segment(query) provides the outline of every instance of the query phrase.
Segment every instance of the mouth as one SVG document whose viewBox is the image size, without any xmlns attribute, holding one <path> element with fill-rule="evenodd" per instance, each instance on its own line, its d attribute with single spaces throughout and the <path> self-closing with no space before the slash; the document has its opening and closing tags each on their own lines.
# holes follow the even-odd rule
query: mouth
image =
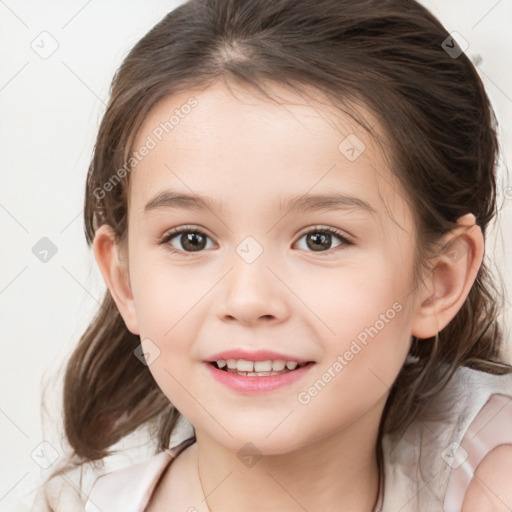
<svg viewBox="0 0 512 512">
<path fill-rule="evenodd" d="M 251 370 L 246 370 L 238 369 L 235 364 L 231 363 L 231 361 L 220 360 L 207 362 L 216 369 L 228 373 L 248 377 L 266 377 L 285 374 L 294 372 L 302 368 L 315 364 L 315 361 L 300 362 L 300 363 L 289 361 L 285 363 L 283 368 L 281 368 L 284 364 L 274 365 L 272 369 L 268 369 L 268 364 L 264 369 L 256 367 Z"/>
</svg>

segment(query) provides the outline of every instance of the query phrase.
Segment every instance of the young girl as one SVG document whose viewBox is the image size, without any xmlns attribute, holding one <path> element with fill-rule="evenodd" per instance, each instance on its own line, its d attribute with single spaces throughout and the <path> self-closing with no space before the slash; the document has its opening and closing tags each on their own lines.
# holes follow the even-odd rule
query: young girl
<svg viewBox="0 0 512 512">
<path fill-rule="evenodd" d="M 512 510 L 512 368 L 502 361 L 499 296 L 484 261 L 485 232 L 497 212 L 495 166 L 498 148 L 493 113 L 478 73 L 457 43 L 429 12 L 413 0 L 190 0 L 170 13 L 136 44 L 115 76 L 89 170 L 85 198 L 85 231 L 108 289 L 98 314 L 82 337 L 65 371 L 64 426 L 76 465 L 103 460 L 115 443 L 145 424 L 157 425 L 157 439 L 150 459 L 100 476 L 77 500 L 87 512 L 378 511 L 382 512 Z M 170 438 L 181 416 L 191 423 L 195 435 L 170 448 Z M 59 498 L 48 509 L 70 511 Z"/>
</svg>

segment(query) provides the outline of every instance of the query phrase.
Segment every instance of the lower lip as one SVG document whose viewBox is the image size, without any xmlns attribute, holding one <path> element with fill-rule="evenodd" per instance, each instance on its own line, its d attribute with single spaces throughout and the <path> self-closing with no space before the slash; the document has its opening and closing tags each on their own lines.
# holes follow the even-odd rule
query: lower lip
<svg viewBox="0 0 512 512">
<path fill-rule="evenodd" d="M 270 376 L 242 376 L 218 369 L 213 365 L 209 363 L 205 363 L 214 378 L 219 382 L 227 386 L 236 391 L 251 393 L 259 393 L 272 391 L 293 383 L 305 376 L 314 364 L 313 362 L 297 369 L 283 374 Z"/>
</svg>

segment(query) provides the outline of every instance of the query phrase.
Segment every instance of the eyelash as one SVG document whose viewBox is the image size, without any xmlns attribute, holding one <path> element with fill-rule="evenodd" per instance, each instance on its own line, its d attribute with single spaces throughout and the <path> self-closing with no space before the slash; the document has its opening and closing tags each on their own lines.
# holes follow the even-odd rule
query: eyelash
<svg viewBox="0 0 512 512">
<path fill-rule="evenodd" d="M 169 243 L 175 237 L 184 233 L 190 233 L 199 234 L 208 237 L 205 233 L 192 226 L 182 226 L 182 227 L 174 229 L 163 237 L 159 242 L 161 245 L 168 244 L 168 250 L 172 253 L 178 253 L 187 257 L 192 256 L 197 253 L 203 252 L 205 250 L 188 252 L 173 248 Z M 313 228 L 308 231 L 301 234 L 299 240 L 306 235 L 313 233 L 328 233 L 337 237 L 342 242 L 340 246 L 326 251 L 320 251 L 316 254 L 329 254 L 337 249 L 339 249 L 343 246 L 350 246 L 355 244 L 344 236 L 341 232 L 336 229 L 329 227 L 314 226 Z M 311 252 L 315 253 L 315 251 L 306 251 Z"/>
</svg>

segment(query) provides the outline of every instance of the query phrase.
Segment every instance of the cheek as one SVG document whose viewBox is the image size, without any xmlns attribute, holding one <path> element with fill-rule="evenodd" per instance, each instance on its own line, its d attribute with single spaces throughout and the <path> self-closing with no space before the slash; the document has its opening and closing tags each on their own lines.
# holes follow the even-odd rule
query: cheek
<svg viewBox="0 0 512 512">
<path fill-rule="evenodd" d="M 210 282 L 197 278 L 193 270 L 171 265 L 165 258 L 151 261 L 146 260 L 145 264 L 134 268 L 133 277 L 133 290 L 140 330 L 141 340 L 146 340 L 149 351 L 158 355 L 152 359 L 149 369 L 158 385 L 173 404 L 179 408 L 187 404 L 187 395 L 184 390 L 190 377 L 190 371 L 197 362 L 194 343 L 198 338 L 208 303 L 204 296 L 215 282 L 212 277 Z"/>
<path fill-rule="evenodd" d="M 371 405 L 389 390 L 403 364 L 410 346 L 410 314 L 405 303 L 410 289 L 406 273 L 394 267 L 383 259 L 375 259 L 371 265 L 362 263 L 360 268 L 344 269 L 337 278 L 317 287 L 313 307 L 328 329 L 322 328 L 325 350 L 325 357 L 319 370 L 322 375 L 318 387 L 327 401 L 326 395 L 337 396 L 351 404 L 357 410 Z M 331 390 L 324 393 L 322 385 Z"/>
<path fill-rule="evenodd" d="M 142 336 L 158 339 L 164 341 L 175 335 L 176 330 L 180 329 L 184 325 L 198 320 L 197 315 L 201 312 L 205 302 L 204 297 L 215 282 L 210 273 L 210 279 L 198 279 L 192 268 L 173 264 L 162 258 L 151 262 L 147 261 L 133 272 L 133 290 L 136 310 Z"/>
<path fill-rule="evenodd" d="M 362 322 L 363 327 L 355 336 L 351 336 L 347 327 L 334 341 L 329 342 L 328 353 L 312 379 L 306 383 L 297 397 L 298 409 L 305 421 L 313 426 L 317 417 L 325 418 L 324 430 L 337 429 L 341 425 L 347 425 L 373 410 L 379 403 L 383 406 L 392 385 L 402 366 L 408 351 L 410 335 L 401 323 L 405 320 L 399 317 L 404 310 L 399 311 L 399 306 L 388 311 L 389 319 L 387 323 L 383 320 L 374 327 L 369 320 L 374 321 L 374 317 L 368 314 L 350 318 L 350 323 Z"/>
<path fill-rule="evenodd" d="M 401 322 L 403 315 L 398 314 L 410 290 L 404 265 L 399 268 L 393 264 L 394 258 L 388 254 L 384 255 L 375 253 L 359 258 L 353 258 L 345 265 L 337 269 L 309 269 L 306 280 L 298 280 L 293 283 L 299 296 L 303 297 L 310 310 L 326 327 L 325 333 L 330 334 L 333 344 L 343 348 L 343 341 L 360 335 L 364 339 L 364 330 L 376 324 L 378 331 L 389 330 L 388 324 Z"/>
</svg>

